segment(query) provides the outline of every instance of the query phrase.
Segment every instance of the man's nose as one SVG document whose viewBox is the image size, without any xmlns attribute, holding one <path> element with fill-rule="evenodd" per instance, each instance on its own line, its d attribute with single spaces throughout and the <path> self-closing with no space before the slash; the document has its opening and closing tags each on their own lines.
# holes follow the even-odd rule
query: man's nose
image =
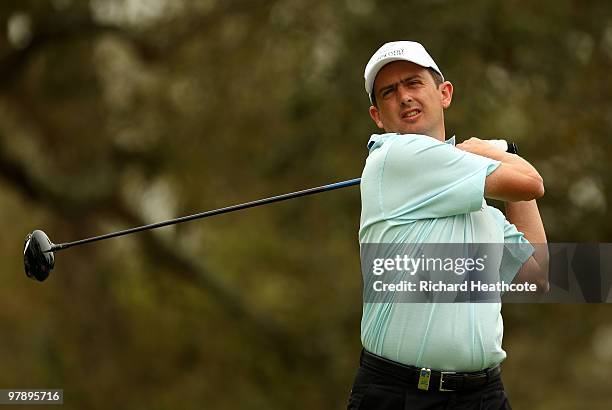
<svg viewBox="0 0 612 410">
<path fill-rule="evenodd" d="M 400 99 L 400 103 L 403 104 L 407 104 L 413 102 L 413 98 L 411 92 L 410 94 L 409 90 L 404 87 L 399 86 L 398 95 Z"/>
</svg>

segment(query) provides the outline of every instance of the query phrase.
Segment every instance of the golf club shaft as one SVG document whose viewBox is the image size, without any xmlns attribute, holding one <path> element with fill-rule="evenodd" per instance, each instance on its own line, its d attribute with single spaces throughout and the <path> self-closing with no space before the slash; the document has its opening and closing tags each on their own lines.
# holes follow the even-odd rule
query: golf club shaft
<svg viewBox="0 0 612 410">
<path fill-rule="evenodd" d="M 360 184 L 361 178 L 357 178 L 321 186 L 261 199 L 217 209 L 186 216 L 174 219 L 132 228 L 99 236 L 61 244 L 55 244 L 46 252 L 55 252 L 75 246 L 98 241 L 143 231 L 153 229 L 189 221 L 208 217 L 272 203 L 304 196 L 333 190 Z"/>
</svg>

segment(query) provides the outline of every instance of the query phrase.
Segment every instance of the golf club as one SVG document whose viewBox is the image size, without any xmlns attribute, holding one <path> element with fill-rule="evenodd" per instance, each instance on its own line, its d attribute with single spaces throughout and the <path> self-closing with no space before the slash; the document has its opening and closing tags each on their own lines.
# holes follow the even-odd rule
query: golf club
<svg viewBox="0 0 612 410">
<path fill-rule="evenodd" d="M 41 230 L 35 230 L 27 235 L 24 246 L 24 264 L 25 272 L 28 277 L 42 282 L 47 279 L 55 264 L 55 257 L 54 253 L 71 247 L 143 231 L 208 217 L 295 198 L 357 185 L 361 182 L 361 178 L 357 178 L 312 188 L 261 199 L 186 216 L 111 233 L 66 243 L 53 244 L 47 235 Z M 508 143 L 504 140 L 489 140 L 488 142 L 505 151 L 514 154 L 518 154 L 516 143 Z"/>
<path fill-rule="evenodd" d="M 358 185 L 362 179 L 358 178 L 321 186 L 252 201 L 190 215 L 169 220 L 128 229 L 103 235 L 60 244 L 53 244 L 47 235 L 41 230 L 35 230 L 26 236 L 24 248 L 24 266 L 26 275 L 31 278 L 42 282 L 47 279 L 55 264 L 55 257 L 54 253 L 71 247 L 134 233 L 157 228 L 231 212 L 290 199 L 352 186 Z"/>
</svg>

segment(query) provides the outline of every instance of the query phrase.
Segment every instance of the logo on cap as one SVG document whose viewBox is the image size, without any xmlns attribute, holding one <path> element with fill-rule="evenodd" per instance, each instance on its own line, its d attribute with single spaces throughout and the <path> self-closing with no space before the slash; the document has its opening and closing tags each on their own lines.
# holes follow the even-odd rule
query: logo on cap
<svg viewBox="0 0 612 410">
<path fill-rule="evenodd" d="M 378 57 L 376 61 L 378 62 L 379 61 L 385 58 L 391 57 L 395 57 L 401 55 L 402 55 L 405 53 L 405 49 L 403 48 L 399 49 L 398 49 L 390 51 Z"/>
</svg>

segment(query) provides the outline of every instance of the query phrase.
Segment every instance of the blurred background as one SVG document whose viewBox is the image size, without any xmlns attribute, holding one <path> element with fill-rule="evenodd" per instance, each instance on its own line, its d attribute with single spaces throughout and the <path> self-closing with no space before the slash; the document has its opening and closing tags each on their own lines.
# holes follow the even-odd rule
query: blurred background
<svg viewBox="0 0 612 410">
<path fill-rule="evenodd" d="M 360 176 L 368 138 L 376 130 L 367 113 L 368 101 L 363 86 L 363 69 L 372 52 L 387 40 L 410 39 L 424 43 L 455 88 L 454 101 L 446 115 L 448 136 L 510 139 L 541 172 L 547 189 L 540 207 L 550 242 L 608 242 L 612 231 L 609 215 L 612 142 L 612 3 L 608 1 L 504 1 L 250 0 L 3 0 L 0 5 L 0 210 L 2 217 L 0 311 L 0 388 L 64 388 L 65 409 L 343 409 L 360 352 L 361 279 L 357 235 L 360 211 L 359 189 L 351 188 L 76 248 L 57 254 L 56 269 L 44 285 L 27 279 L 23 272 L 23 239 L 33 228 L 43 229 L 56 244 L 230 204 Z M 516 409 L 609 409 L 612 402 L 612 309 L 607 305 L 506 305 L 502 308 L 505 321 L 505 384 Z"/>
</svg>

